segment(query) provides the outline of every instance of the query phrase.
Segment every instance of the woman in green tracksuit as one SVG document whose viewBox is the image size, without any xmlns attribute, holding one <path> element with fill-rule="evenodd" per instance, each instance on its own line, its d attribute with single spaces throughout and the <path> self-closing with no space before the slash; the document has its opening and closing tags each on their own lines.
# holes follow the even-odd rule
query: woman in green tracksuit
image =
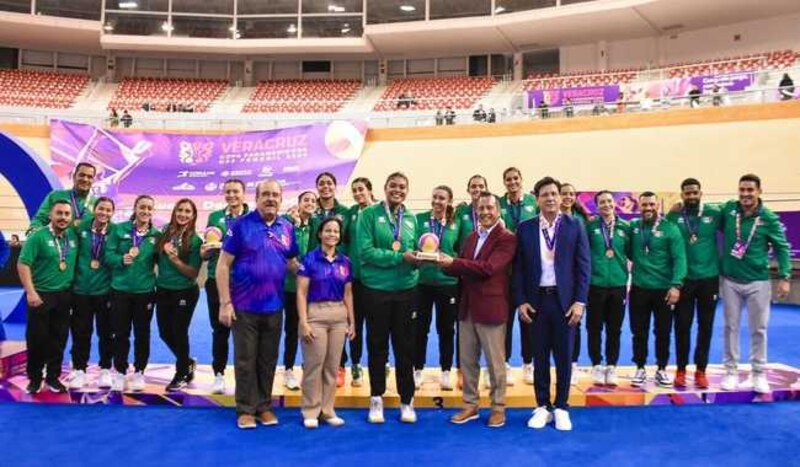
<svg viewBox="0 0 800 467">
<path fill-rule="evenodd" d="M 284 283 L 284 356 L 283 361 L 284 369 L 284 385 L 287 389 L 296 390 L 300 388 L 299 381 L 293 370 L 297 354 L 298 340 L 298 329 L 299 325 L 297 303 L 297 276 L 288 271 Z M 298 261 L 302 261 L 308 250 L 310 234 L 310 221 L 317 206 L 317 195 L 309 190 L 298 195 L 297 213 L 286 217 L 294 226 L 295 241 L 298 246 Z"/>
<path fill-rule="evenodd" d="M 363 350 L 364 334 L 365 310 L 363 300 L 364 291 L 360 278 L 360 248 L 356 240 L 360 216 L 363 211 L 375 203 L 372 184 L 368 178 L 360 177 L 351 181 L 351 191 L 356 204 L 351 207 L 347 216 L 347 228 L 343 241 L 347 249 L 347 255 L 351 261 L 352 275 L 352 291 L 353 297 L 355 337 L 350 340 L 351 380 L 352 387 L 360 387 L 363 383 L 363 376 L 360 364 Z M 348 355 L 344 351 L 342 355 L 341 366 L 344 367 Z"/>
<path fill-rule="evenodd" d="M 592 376 L 594 385 L 617 386 L 616 366 L 619 358 L 621 329 L 624 318 L 628 277 L 627 255 L 630 239 L 628 223 L 616 215 L 616 204 L 612 193 L 606 190 L 597 192 L 594 197 L 599 216 L 587 222 L 586 227 L 591 253 L 591 274 L 587 310 L 587 331 L 588 351 L 593 365 Z M 606 334 L 605 353 L 605 366 L 603 366 L 602 338 L 603 328 Z"/>
<path fill-rule="evenodd" d="M 347 216 L 349 209 L 335 198 L 336 193 L 337 181 L 335 176 L 331 173 L 327 172 L 322 172 L 316 177 L 317 197 L 318 206 L 311 219 L 310 224 L 310 231 L 315 232 L 318 230 L 322 220 L 332 216 L 339 218 L 343 223 L 345 232 L 347 228 Z M 309 240 L 309 252 L 319 246 L 319 239 L 314 235 L 310 235 Z M 344 244 L 340 244 L 340 251 L 344 252 L 345 248 Z"/>
<path fill-rule="evenodd" d="M 416 324 L 414 358 L 414 376 L 415 386 L 419 388 L 422 381 L 422 371 L 425 365 L 429 330 L 432 319 L 434 303 L 436 307 L 436 326 L 439 339 L 439 361 L 441 369 L 441 389 L 446 390 L 453 390 L 450 374 L 453 363 L 455 343 L 456 325 L 458 314 L 458 281 L 456 277 L 448 276 L 437 265 L 421 263 L 419 271 L 419 307 Z M 452 257 L 458 256 L 459 247 L 458 243 L 459 229 L 453 206 L 453 191 L 447 186 L 441 185 L 433 189 L 431 202 L 432 210 L 417 214 L 418 236 L 418 243 L 423 234 L 432 233 L 438 238 L 438 251 Z"/>
<path fill-rule="evenodd" d="M 134 373 L 130 382 L 130 390 L 141 391 L 145 388 L 144 371 L 148 362 L 150 350 L 150 324 L 152 319 L 155 283 L 155 266 L 158 257 L 156 247 L 159 236 L 158 230 L 153 227 L 151 222 L 155 204 L 154 199 L 148 195 L 139 195 L 134 202 L 134 211 L 129 221 L 119 224 L 108 238 L 105 254 L 106 263 L 111 267 L 112 319 L 115 337 L 114 348 L 114 366 L 116 371 L 112 383 L 112 389 L 116 391 L 124 391 L 130 345 L 131 326 L 135 334 L 134 354 Z"/>
<path fill-rule="evenodd" d="M 485 177 L 479 174 L 475 174 L 468 180 L 467 191 L 470 197 L 470 203 L 461 203 L 457 206 L 455 215 L 460 225 L 459 240 L 459 244 L 463 245 L 466 239 L 478 226 L 477 204 L 481 192 L 489 191 L 488 184 Z"/>
<path fill-rule="evenodd" d="M 372 423 L 383 423 L 383 395 L 386 389 L 385 364 L 388 359 L 388 345 L 391 338 L 396 364 L 396 381 L 401 403 L 401 421 L 409 423 L 417 422 L 412 402 L 414 394 L 413 367 L 413 329 L 418 278 L 417 261 L 414 251 L 418 230 L 416 219 L 404 204 L 409 188 L 408 178 L 401 173 L 393 173 L 388 177 L 384 186 L 386 201 L 364 209 L 359 220 L 357 239 L 360 247 L 361 261 L 361 280 L 364 287 L 364 302 L 366 313 L 369 373 L 371 396 L 368 421 Z"/>
<path fill-rule="evenodd" d="M 185 198 L 178 201 L 173 208 L 170 221 L 164 228 L 155 249 L 158 253 L 158 276 L 156 280 L 156 297 L 157 319 L 160 337 L 176 357 L 176 365 L 174 377 L 166 388 L 167 392 L 181 389 L 193 381 L 196 365 L 196 361 L 190 357 L 189 327 L 199 296 L 199 289 L 196 281 L 202 261 L 200 250 L 203 241 L 196 232 L 197 208 L 191 200 Z"/>
</svg>

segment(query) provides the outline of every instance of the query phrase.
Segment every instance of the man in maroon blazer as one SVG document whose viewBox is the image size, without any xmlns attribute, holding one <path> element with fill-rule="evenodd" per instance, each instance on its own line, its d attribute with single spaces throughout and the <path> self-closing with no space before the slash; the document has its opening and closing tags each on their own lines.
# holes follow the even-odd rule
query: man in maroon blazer
<svg viewBox="0 0 800 467">
<path fill-rule="evenodd" d="M 516 237 L 507 230 L 500 221 L 500 210 L 497 198 L 491 193 L 483 192 L 478 201 L 479 228 L 468 236 L 457 259 L 442 254 L 439 263 L 446 273 L 460 278 L 459 334 L 460 367 L 463 377 L 463 392 L 464 408 L 450 419 L 452 423 L 462 424 L 479 418 L 479 384 L 481 351 L 485 352 L 491 383 L 491 396 L 492 411 L 487 424 L 491 427 L 502 427 L 505 423 L 505 394 L 506 388 L 505 343 L 507 312 L 509 308 L 509 269 L 516 249 Z"/>
</svg>

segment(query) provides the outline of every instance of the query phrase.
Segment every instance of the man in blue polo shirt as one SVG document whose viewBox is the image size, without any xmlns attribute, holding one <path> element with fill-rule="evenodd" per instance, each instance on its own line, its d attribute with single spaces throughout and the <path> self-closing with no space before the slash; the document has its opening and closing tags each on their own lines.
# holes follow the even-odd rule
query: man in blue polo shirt
<svg viewBox="0 0 800 467">
<path fill-rule="evenodd" d="M 298 247 L 295 241 L 293 224 L 278 215 L 282 199 L 282 189 L 277 181 L 267 180 L 258 184 L 256 194 L 257 210 L 243 216 L 227 232 L 217 266 L 216 275 L 220 301 L 220 322 L 233 329 L 236 390 L 235 395 L 238 427 L 243 429 L 256 427 L 256 418 L 263 425 L 275 425 L 279 422 L 271 409 L 271 396 L 282 327 L 283 286 L 287 271 L 297 272 Z"/>
</svg>

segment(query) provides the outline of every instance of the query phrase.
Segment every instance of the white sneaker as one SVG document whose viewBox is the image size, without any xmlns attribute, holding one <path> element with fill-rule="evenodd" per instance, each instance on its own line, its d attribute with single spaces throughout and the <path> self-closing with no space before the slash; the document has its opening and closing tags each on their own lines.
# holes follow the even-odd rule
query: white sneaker
<svg viewBox="0 0 800 467">
<path fill-rule="evenodd" d="M 733 372 L 726 372 L 726 373 L 721 383 L 721 389 L 725 391 L 733 391 L 738 389 L 739 383 L 738 375 L 735 371 Z"/>
<path fill-rule="evenodd" d="M 292 369 L 288 369 L 290 370 L 285 370 L 284 375 L 284 384 L 287 389 L 292 390 L 296 390 L 300 388 L 299 382 L 294 374 Z"/>
<path fill-rule="evenodd" d="M 509 363 L 506 363 L 506 385 L 509 386 L 513 386 L 515 381 L 513 376 L 512 369 Z"/>
<path fill-rule="evenodd" d="M 594 365 L 592 368 L 592 377 L 594 385 L 606 385 L 606 369 L 601 365 Z"/>
<path fill-rule="evenodd" d="M 631 381 L 631 385 L 634 387 L 640 387 L 646 385 L 647 376 L 645 368 L 638 368 L 635 373 Z"/>
<path fill-rule="evenodd" d="M 605 381 L 606 386 L 618 386 L 618 383 L 616 371 L 616 366 L 607 366 L 606 368 Z"/>
<path fill-rule="evenodd" d="M 417 423 L 417 417 L 412 404 L 401 404 L 400 409 L 400 421 L 404 423 Z"/>
<path fill-rule="evenodd" d="M 81 370 L 75 370 L 72 374 L 69 383 L 69 388 L 79 390 L 84 388 L 86 384 L 86 375 L 85 371 Z"/>
<path fill-rule="evenodd" d="M 100 374 L 98 381 L 98 388 L 110 388 L 113 383 L 111 374 L 110 370 L 106 369 L 101 369 Z"/>
<path fill-rule="evenodd" d="M 345 420 L 337 416 L 327 418 L 323 418 L 323 421 L 329 425 L 335 427 L 340 427 L 344 425 L 345 424 Z"/>
<path fill-rule="evenodd" d="M 663 387 L 673 387 L 673 382 L 666 370 L 659 370 L 656 373 L 655 378 L 657 385 Z"/>
<path fill-rule="evenodd" d="M 214 394 L 224 394 L 226 388 L 224 375 L 218 372 L 215 376 L 211 392 Z"/>
<path fill-rule="evenodd" d="M 553 414 L 545 407 L 537 407 L 533 412 L 533 414 L 528 421 L 527 424 L 528 427 L 534 429 L 540 429 L 545 427 L 549 423 L 553 421 Z"/>
<path fill-rule="evenodd" d="M 441 376 L 441 380 L 440 387 L 442 390 L 449 391 L 453 390 L 453 386 L 451 380 L 450 371 L 442 371 Z"/>
<path fill-rule="evenodd" d="M 492 384 L 491 383 L 491 378 L 487 367 L 483 372 L 483 380 L 484 388 L 487 389 L 491 389 Z"/>
<path fill-rule="evenodd" d="M 113 375 L 113 379 L 111 389 L 112 391 L 123 392 L 125 388 L 126 379 L 124 374 L 116 373 Z"/>
<path fill-rule="evenodd" d="M 756 393 L 763 394 L 769 394 L 771 391 L 766 375 L 762 373 L 763 374 L 758 374 L 753 377 L 753 389 Z"/>
<path fill-rule="evenodd" d="M 138 371 L 140 372 L 135 372 L 131 378 L 130 385 L 130 390 L 136 392 L 140 392 L 144 390 L 146 385 L 144 376 L 142 371 Z"/>
<path fill-rule="evenodd" d="M 370 407 L 368 417 L 368 422 L 377 424 L 385 422 L 383 410 L 383 402 L 382 397 L 378 396 L 374 396 L 370 398 Z"/>
<path fill-rule="evenodd" d="M 571 375 L 571 379 L 570 384 L 573 385 L 577 385 L 579 380 L 578 366 L 577 363 L 572 363 Z"/>
<path fill-rule="evenodd" d="M 319 424 L 319 423 L 318 419 L 314 418 L 305 418 L 303 421 L 304 427 L 310 429 L 314 429 L 318 428 Z"/>
<path fill-rule="evenodd" d="M 529 385 L 533 385 L 534 381 L 534 372 L 533 365 L 531 364 L 523 364 L 523 378 L 525 383 Z"/>
<path fill-rule="evenodd" d="M 415 389 L 419 389 L 421 386 L 423 381 L 423 377 L 422 370 L 414 370 L 414 375 L 413 375 L 415 387 Z"/>
<path fill-rule="evenodd" d="M 569 412 L 563 409 L 554 409 L 555 429 L 562 431 L 572 431 L 572 423 L 570 417 Z"/>
</svg>

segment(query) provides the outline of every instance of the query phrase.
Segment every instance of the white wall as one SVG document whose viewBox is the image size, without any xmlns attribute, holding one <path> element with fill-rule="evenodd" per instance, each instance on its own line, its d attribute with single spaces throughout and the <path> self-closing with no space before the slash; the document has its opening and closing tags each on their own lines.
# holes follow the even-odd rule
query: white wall
<svg viewBox="0 0 800 467">
<path fill-rule="evenodd" d="M 787 16 L 747 22 L 680 33 L 674 38 L 670 35 L 621 41 L 611 41 L 607 43 L 608 57 L 608 69 L 655 66 L 660 66 L 771 51 L 789 49 L 800 50 L 800 15 Z M 579 44 L 560 48 L 560 62 L 561 72 L 585 71 L 598 70 L 597 43 Z M 741 35 L 741 40 L 733 41 L 736 34 Z"/>
<path fill-rule="evenodd" d="M 362 76 L 362 61 L 335 61 L 333 64 L 333 74 L 335 79 L 348 80 L 355 79 L 360 80 Z"/>
</svg>

